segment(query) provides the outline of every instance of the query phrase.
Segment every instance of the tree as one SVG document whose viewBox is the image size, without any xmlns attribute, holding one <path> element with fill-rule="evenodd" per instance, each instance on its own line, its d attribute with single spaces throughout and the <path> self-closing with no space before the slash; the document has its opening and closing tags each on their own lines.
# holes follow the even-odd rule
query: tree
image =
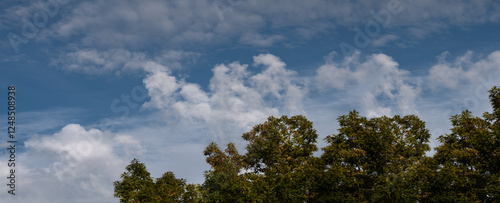
<svg viewBox="0 0 500 203">
<path fill-rule="evenodd" d="M 152 196 L 155 202 L 181 202 L 183 198 L 185 191 L 186 181 L 183 179 L 177 179 L 173 173 L 174 172 L 167 172 L 162 175 L 162 177 L 158 178 L 155 183 L 152 189 Z"/>
<path fill-rule="evenodd" d="M 308 199 L 312 194 L 310 190 L 313 179 L 307 172 L 312 170 L 313 152 L 317 151 L 316 141 L 317 135 L 312 123 L 303 116 L 300 115 L 289 118 L 283 115 L 281 118 L 269 117 L 265 123 L 257 125 L 249 132 L 243 134 L 242 138 L 250 143 L 246 146 L 247 152 L 244 157 L 244 165 L 247 171 L 246 175 L 249 179 L 253 186 L 256 196 L 255 200 L 269 202 L 302 202 Z"/>
<path fill-rule="evenodd" d="M 183 196 L 182 202 L 189 203 L 205 202 L 203 199 L 203 188 L 198 184 L 187 184 L 185 188 L 185 192 Z"/>
<path fill-rule="evenodd" d="M 130 164 L 126 168 L 127 171 L 121 175 L 122 181 L 114 181 L 115 191 L 114 197 L 120 198 L 120 202 L 142 202 L 140 203 L 149 202 L 195 202 L 199 201 L 200 195 L 197 190 L 197 186 L 189 184 L 187 186 L 185 179 L 177 179 L 172 172 L 165 173 L 162 177 L 158 178 L 154 181 L 150 176 L 150 173 L 148 172 L 144 163 L 140 163 L 137 159 L 133 159 Z"/>
<path fill-rule="evenodd" d="M 122 181 L 115 181 L 114 184 L 115 188 L 114 197 L 120 198 L 120 202 L 152 202 L 151 195 L 152 191 L 150 189 L 154 183 L 152 178 L 150 177 L 150 173 L 148 172 L 144 163 L 140 163 L 137 159 L 133 159 L 130 164 L 126 168 L 127 172 L 126 172 L 121 175 Z"/>
<path fill-rule="evenodd" d="M 281 118 L 269 117 L 265 123 L 257 125 L 249 132 L 243 134 L 242 138 L 249 142 L 246 155 L 239 155 L 233 143 L 229 143 L 225 152 L 221 151 L 214 142 L 203 151 L 212 169 L 204 174 L 206 178 L 203 187 L 205 200 L 209 202 L 302 202 L 307 199 L 310 194 L 309 190 L 312 180 L 310 175 L 306 173 L 311 167 L 312 153 L 317 150 L 316 143 L 317 135 L 310 122 L 302 116 L 296 116 L 289 118 L 283 115 Z"/>
<path fill-rule="evenodd" d="M 396 116 L 390 118 L 385 116 L 377 118 L 368 119 L 360 116 L 357 111 L 352 111 L 347 115 L 341 116 L 337 119 L 340 125 L 339 134 L 335 134 L 326 138 L 328 145 L 321 156 L 324 173 L 316 190 L 319 195 L 314 200 L 324 202 L 357 201 L 382 202 L 386 201 L 395 202 L 407 202 L 416 201 L 415 191 L 419 189 L 406 182 L 407 178 L 414 177 L 416 168 L 429 148 L 428 143 L 430 135 L 423 122 L 417 116 L 411 115 L 402 117 Z"/>
<path fill-rule="evenodd" d="M 239 155 L 233 143 L 229 143 L 225 152 L 221 151 L 215 143 L 211 143 L 204 151 L 204 155 L 207 156 L 206 160 L 211 166 L 211 170 L 205 172 L 205 181 L 202 186 L 204 194 L 202 195 L 207 202 L 250 202 L 252 199 L 252 190 L 250 186 L 250 182 L 243 176 L 239 174 L 242 170 L 244 165 L 241 154 Z"/>
<path fill-rule="evenodd" d="M 429 199 L 435 201 L 476 201 L 489 202 L 500 201 L 500 118 L 500 91 L 497 87 L 493 87 L 490 91 L 490 99 L 493 109 L 493 113 L 484 113 L 482 118 L 472 116 L 471 111 L 465 110 L 460 114 L 451 117 L 452 127 L 450 134 L 440 136 L 438 139 L 442 144 L 438 147 L 435 155 L 436 167 L 435 175 L 441 179 L 435 179 L 434 184 L 442 186 L 428 192 L 431 194 Z"/>
</svg>

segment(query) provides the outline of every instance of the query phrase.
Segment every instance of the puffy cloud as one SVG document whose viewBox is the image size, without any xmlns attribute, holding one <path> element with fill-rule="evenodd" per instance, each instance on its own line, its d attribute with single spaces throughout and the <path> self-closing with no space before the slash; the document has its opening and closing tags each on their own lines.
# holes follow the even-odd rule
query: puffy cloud
<svg viewBox="0 0 500 203">
<path fill-rule="evenodd" d="M 305 109 L 312 118 L 319 118 L 319 131 L 328 132 L 336 129 L 323 130 L 325 125 L 325 118 L 333 120 L 335 116 L 329 116 L 345 114 L 347 110 L 356 109 L 366 116 L 375 116 L 397 114 L 411 114 L 416 113 L 422 120 L 426 121 L 428 129 L 432 132 L 431 147 L 436 147 L 439 143 L 435 140 L 438 136 L 449 132 L 451 125 L 449 121 L 450 116 L 457 114 L 466 109 L 471 110 L 474 115 L 481 116 L 484 111 L 491 111 L 488 96 L 488 90 L 492 87 L 500 84 L 496 78 L 500 78 L 500 51 L 495 51 L 484 55 L 476 54 L 469 51 L 449 62 L 445 59 L 451 54 L 446 52 L 438 56 L 438 60 L 436 64 L 430 66 L 428 74 L 420 76 L 399 68 L 398 63 L 388 56 L 383 54 L 376 54 L 368 55 L 365 60 L 360 59 L 360 53 L 356 53 L 352 56 L 344 58 L 340 63 L 333 62 L 334 52 L 325 57 L 326 63 L 317 69 L 315 80 L 316 87 L 320 96 L 316 99 L 308 99 L 307 104 L 313 106 Z"/>
<path fill-rule="evenodd" d="M 478 60 L 474 62 L 473 59 L 473 51 L 468 51 L 462 56 L 457 57 L 453 63 L 447 62 L 446 57 L 451 54 L 449 52 L 445 52 L 438 57 L 438 63 L 430 68 L 428 79 L 430 88 L 436 91 L 444 88 L 451 89 L 455 89 L 461 86 L 472 83 L 486 83 L 489 77 L 500 75 L 500 51 L 493 52 L 483 59 Z"/>
<path fill-rule="evenodd" d="M 16 202 L 109 202 L 116 201 L 113 196 L 113 181 L 118 180 L 131 156 L 136 156 L 145 152 L 139 142 L 129 135 L 119 135 L 103 132 L 97 129 L 86 129 L 77 124 L 68 124 L 52 135 L 33 137 L 24 142 L 26 148 L 17 153 L 19 160 L 16 164 L 18 186 L 17 189 Z M 7 193 L 1 193 L 0 198 L 7 199 Z M 116 153 L 124 150 L 127 154 Z M 2 173 L 8 170 L 2 167 Z"/>
<path fill-rule="evenodd" d="M 178 83 L 176 78 L 165 71 L 156 71 L 147 77 L 144 82 L 146 89 L 148 89 L 151 100 L 144 106 L 151 106 L 162 109 L 168 107 L 172 103 L 176 101 L 171 101 L 174 94 L 182 85 Z"/>
<path fill-rule="evenodd" d="M 449 52 L 445 52 L 438 57 L 438 62 L 429 69 L 429 73 L 426 79 L 426 88 L 433 91 L 429 94 L 438 94 L 445 102 L 440 103 L 446 103 L 447 107 L 443 110 L 443 117 L 448 117 L 461 111 L 467 109 L 471 110 L 474 114 L 479 116 L 486 111 L 491 111 L 488 95 L 488 90 L 494 86 L 499 86 L 500 84 L 496 78 L 500 78 L 500 51 L 495 51 L 485 56 L 475 54 L 471 51 L 467 51 L 464 55 L 456 57 L 453 62 L 448 62 L 445 58 L 451 54 Z"/>
<path fill-rule="evenodd" d="M 293 82 L 297 82 L 290 79 L 296 77 L 296 72 L 285 69 L 286 64 L 277 57 L 270 54 L 261 54 L 254 57 L 254 65 L 263 65 L 267 67 L 264 71 L 251 77 L 252 84 L 256 87 L 264 94 L 270 94 L 283 102 L 288 113 L 295 114 L 303 113 L 301 110 L 301 103 L 306 93 L 306 87 L 301 87 L 305 84 L 297 85 Z"/>
<path fill-rule="evenodd" d="M 296 73 L 285 68 L 286 64 L 277 57 L 270 54 L 262 54 L 254 57 L 254 65 L 265 68 L 259 73 L 253 75 L 248 69 L 248 65 L 243 65 L 236 62 L 226 65 L 222 64 L 216 65 L 213 69 L 214 74 L 210 81 L 209 90 L 204 92 L 199 85 L 178 80 L 166 71 L 153 72 L 143 81 L 152 99 L 143 106 L 161 109 L 169 117 L 176 117 L 188 122 L 200 122 L 206 124 L 218 138 L 225 140 L 243 130 L 247 130 L 254 125 L 263 121 L 270 115 L 291 114 L 302 114 L 302 100 L 306 93 L 304 86 L 297 81 Z"/>
<path fill-rule="evenodd" d="M 136 57 L 129 51 L 128 59 L 91 50 L 97 54 L 87 60 L 91 64 L 102 64 L 93 71 L 99 72 L 99 67 L 112 67 L 105 70 L 112 72 L 123 71 L 124 63 L 135 61 L 136 70 L 143 70 L 148 74 L 143 81 L 150 99 L 143 107 L 157 109 L 167 120 L 167 126 L 151 124 L 157 114 L 144 116 L 152 120 L 141 118 L 130 118 L 118 128 L 127 130 L 127 134 L 104 132 L 97 129 L 86 129 L 76 124 L 65 125 L 60 131 L 48 136 L 37 135 L 25 142 L 26 152 L 19 154 L 21 162 L 19 175 L 23 180 L 20 192 L 32 195 L 17 199 L 21 202 L 105 202 L 114 201 L 112 194 L 112 182 L 119 179 L 119 175 L 132 156 L 147 154 L 149 167 L 156 175 L 171 170 L 185 178 L 196 177 L 197 182 L 202 180 L 203 159 L 201 151 L 211 137 L 216 137 L 222 142 L 241 141 L 240 135 L 254 125 L 263 122 L 269 115 L 294 114 L 305 114 L 315 122 L 315 127 L 324 135 L 334 132 L 335 118 L 353 108 L 361 110 L 362 114 L 371 117 L 385 115 L 418 113 L 422 120 L 426 121 L 434 137 L 444 133 L 449 126 L 449 116 L 464 106 L 479 114 L 488 107 L 487 90 L 499 82 L 493 79 L 500 77 L 500 50 L 484 56 L 475 56 L 471 51 L 458 57 L 451 63 L 446 61 L 447 52 L 439 56 L 437 64 L 431 67 L 424 82 L 419 82 L 420 78 L 401 68 L 393 58 L 384 54 L 374 54 L 363 56 L 358 52 L 337 63 L 333 60 L 334 52 L 325 57 L 325 64 L 319 67 L 313 76 L 301 75 L 287 68 L 286 62 L 271 54 L 261 54 L 253 57 L 252 66 L 236 62 L 215 65 L 209 87 L 187 82 L 172 75 L 168 68 L 145 57 Z M 423 92 L 434 87 L 439 101 L 427 102 L 435 96 L 432 92 Z M 5 175 L 6 167 L 0 165 L 0 172 Z M 158 153 L 166 156 L 157 158 Z M 310 80 L 314 86 L 308 86 Z M 183 53 L 176 53 L 181 58 Z M 0 194 L 3 199 L 7 194 Z"/>
<path fill-rule="evenodd" d="M 331 58 L 335 53 L 331 54 L 326 59 L 326 63 L 317 69 L 316 82 L 317 88 L 321 91 L 328 91 L 333 89 L 349 93 L 343 93 L 349 96 L 351 101 L 360 101 L 364 111 L 371 117 L 398 113 L 405 114 L 413 114 L 417 112 L 414 102 L 419 93 L 419 87 L 412 80 L 407 70 L 399 69 L 399 64 L 390 57 L 384 54 L 374 54 L 367 56 L 366 61 L 361 61 L 359 51 L 350 56 L 345 58 L 341 64 L 334 63 Z"/>
</svg>

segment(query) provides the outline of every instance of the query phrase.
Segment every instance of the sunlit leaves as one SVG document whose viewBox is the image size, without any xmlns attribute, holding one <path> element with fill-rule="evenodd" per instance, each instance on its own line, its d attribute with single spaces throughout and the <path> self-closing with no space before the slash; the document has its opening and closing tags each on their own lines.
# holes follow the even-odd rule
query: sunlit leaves
<svg viewBox="0 0 500 203">
<path fill-rule="evenodd" d="M 353 111 L 346 115 L 337 118 L 340 125 L 339 133 L 325 138 L 329 145 L 325 148 L 322 156 L 325 166 L 325 175 L 328 179 L 322 189 L 320 197 L 321 201 L 334 201 L 338 200 L 351 201 L 379 201 L 383 200 L 397 202 L 415 201 L 414 187 L 408 187 L 406 179 L 411 179 L 415 174 L 414 169 L 424 157 L 425 152 L 429 150 L 428 142 L 430 135 L 423 121 L 412 115 L 403 117 L 395 116 L 391 118 L 387 117 L 371 118 L 361 117 L 357 111 Z M 342 193 L 331 193 L 327 191 L 342 191 Z"/>
<path fill-rule="evenodd" d="M 317 151 L 316 141 L 317 135 L 312 123 L 303 116 L 294 116 L 289 118 L 283 115 L 281 118 L 269 117 L 265 123 L 257 125 L 248 133 L 243 134 L 243 139 L 249 142 L 245 156 L 246 169 L 253 175 L 251 181 L 258 187 L 267 189 L 258 194 L 268 201 L 275 202 L 298 202 L 306 200 L 311 194 L 308 188 L 313 180 L 312 176 L 308 172 L 313 171 L 313 152 Z"/>
<path fill-rule="evenodd" d="M 122 180 L 114 182 L 115 188 L 115 197 L 120 198 L 120 202 L 139 202 L 143 203 L 156 202 L 199 202 L 200 197 L 198 186 L 190 184 L 186 185 L 186 181 L 183 179 L 177 179 L 172 172 L 165 173 L 162 177 L 158 178 L 154 181 L 150 176 L 150 173 L 148 172 L 144 163 L 140 163 L 137 159 L 133 159 L 130 164 L 126 168 L 127 171 L 121 175 Z"/>
<path fill-rule="evenodd" d="M 497 87 L 493 87 L 490 91 L 490 99 L 493 109 L 493 113 L 484 113 L 482 118 L 472 116 L 471 112 L 467 110 L 458 115 L 452 116 L 450 119 L 453 127 L 450 134 L 440 136 L 438 140 L 443 144 L 436 148 L 437 152 L 434 156 L 437 165 L 436 176 L 441 177 L 440 181 L 435 182 L 443 188 L 437 192 L 433 192 L 431 197 L 438 200 L 443 198 L 443 194 L 445 194 L 455 201 L 468 201 L 472 200 L 487 201 L 500 201 L 500 195 L 498 188 L 498 176 L 500 171 L 499 136 L 500 130 L 498 123 L 500 116 L 500 91 Z"/>
<path fill-rule="evenodd" d="M 146 169 L 144 163 L 140 163 L 137 159 L 133 159 L 130 164 L 126 168 L 127 172 L 126 172 L 121 175 L 122 181 L 115 181 L 114 184 L 115 188 L 115 192 L 114 196 L 120 198 L 120 202 L 146 202 L 151 201 L 151 193 L 150 189 L 154 183 L 152 177 L 151 179 L 150 174 Z"/>
</svg>

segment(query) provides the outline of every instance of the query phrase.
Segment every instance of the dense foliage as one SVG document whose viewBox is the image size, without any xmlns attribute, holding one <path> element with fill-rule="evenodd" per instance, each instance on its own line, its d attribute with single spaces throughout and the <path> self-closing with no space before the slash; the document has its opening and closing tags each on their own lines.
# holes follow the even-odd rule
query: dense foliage
<svg viewBox="0 0 500 203">
<path fill-rule="evenodd" d="M 126 172 L 121 175 L 122 181 L 114 181 L 115 191 L 115 197 L 120 198 L 120 202 L 197 202 L 200 200 L 200 196 L 198 186 L 186 183 L 185 179 L 177 179 L 172 172 L 165 173 L 161 178 L 157 178 L 155 181 L 150 177 L 150 173 L 147 171 L 144 163 L 140 163 L 136 158 L 126 167 L 127 172 Z"/>
<path fill-rule="evenodd" d="M 437 139 L 441 144 L 432 158 L 425 155 L 430 149 L 429 144 L 430 134 L 424 123 L 416 115 L 370 118 L 362 117 L 355 111 L 339 117 L 339 133 L 328 136 L 325 140 L 328 145 L 322 149 L 322 156 L 312 156 L 318 149 L 316 145 L 317 135 L 312 123 L 303 116 L 283 117 L 269 117 L 267 121 L 254 127 L 251 131 L 243 134 L 242 138 L 248 142 L 245 154 L 240 155 L 233 143 L 228 143 L 226 150 L 221 150 L 216 143 L 211 143 L 204 151 L 207 163 L 211 165 L 211 170 L 205 172 L 205 182 L 201 185 L 186 184 L 185 180 L 176 178 L 172 172 L 168 172 L 154 181 L 144 165 L 134 158 L 119 181 L 115 181 L 115 196 L 122 202 L 500 202 L 500 89 L 495 87 L 489 90 L 493 113 L 484 113 L 482 118 L 473 116 L 468 110 L 451 117 L 452 128 L 450 134 L 442 135 Z"/>
</svg>

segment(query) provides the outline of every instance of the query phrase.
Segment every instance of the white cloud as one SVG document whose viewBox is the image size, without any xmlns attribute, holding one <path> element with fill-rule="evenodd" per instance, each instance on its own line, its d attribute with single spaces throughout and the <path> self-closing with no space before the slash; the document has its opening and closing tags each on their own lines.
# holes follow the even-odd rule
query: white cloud
<svg viewBox="0 0 500 203">
<path fill-rule="evenodd" d="M 468 52 L 451 63 L 446 61 L 446 53 L 438 57 L 438 62 L 429 69 L 429 75 L 421 83 L 419 77 L 410 75 L 409 71 L 402 69 L 394 59 L 384 54 L 374 54 L 363 56 L 358 52 L 337 63 L 333 60 L 334 52 L 325 57 L 325 64 L 317 68 L 315 76 L 301 75 L 287 68 L 286 62 L 271 54 L 261 54 L 253 57 L 252 66 L 236 62 L 214 66 L 210 84 L 206 89 L 198 84 L 188 82 L 173 76 L 167 67 L 143 57 L 136 58 L 137 69 L 149 73 L 143 81 L 150 99 L 143 107 L 157 109 L 163 117 L 158 117 L 156 113 L 146 116 L 149 120 L 142 118 L 130 116 L 117 128 L 128 133 L 106 132 L 96 129 L 86 129 L 76 124 L 66 125 L 58 132 L 48 136 L 38 135 L 25 142 L 26 152 L 19 155 L 21 163 L 19 176 L 25 181 L 19 191 L 31 195 L 18 200 L 22 202 L 102 202 L 117 201 L 112 196 L 112 182 L 118 179 L 128 161 L 134 156 L 146 157 L 147 166 L 156 177 L 169 170 L 190 181 L 203 181 L 202 171 L 207 168 L 203 161 L 202 150 L 211 138 L 216 137 L 221 142 L 241 142 L 241 133 L 248 131 L 253 125 L 264 122 L 269 115 L 296 114 L 306 114 L 313 121 L 321 136 L 335 132 L 335 118 L 352 109 L 359 109 L 363 115 L 371 117 L 385 115 L 418 113 L 420 118 L 426 122 L 434 137 L 447 132 L 449 125 L 449 116 L 464 107 L 469 107 L 477 115 L 488 109 L 487 89 L 498 82 L 494 79 L 500 77 L 500 51 L 495 51 L 486 56 L 475 56 L 472 52 Z M 90 57 L 91 64 L 100 64 L 110 72 L 122 71 L 127 58 L 115 56 L 111 52 Z M 424 92 L 434 86 L 436 92 Z M 428 102 L 433 98 L 439 93 L 437 101 Z M 133 61 L 133 53 L 125 55 Z M 307 86 L 310 80 L 315 88 Z M 162 124 L 149 122 L 154 119 Z M 444 73 L 437 70 L 445 70 L 452 73 Z M 3 174 L 7 169 L 0 167 Z M 176 53 L 182 58 L 183 53 Z M 7 194 L 0 194 L 2 199 Z M 438 145 L 433 141 L 432 146 Z"/>
<path fill-rule="evenodd" d="M 254 65 L 263 65 L 267 67 L 263 72 L 255 75 L 250 78 L 253 85 L 258 88 L 263 95 L 270 94 L 281 101 L 288 112 L 292 114 L 302 114 L 301 102 L 307 92 L 306 87 L 293 83 L 297 82 L 290 79 L 296 77 L 296 72 L 285 69 L 286 64 L 277 57 L 270 54 L 261 54 L 254 57 Z"/>
<path fill-rule="evenodd" d="M 198 85 L 178 80 L 165 71 L 154 72 L 144 79 L 144 83 L 152 100 L 144 104 L 145 107 L 161 109 L 167 117 L 175 117 L 187 122 L 200 122 L 207 125 L 216 137 L 225 141 L 234 139 L 234 135 L 238 135 L 256 124 L 264 121 L 269 115 L 294 114 L 302 113 L 302 101 L 306 91 L 303 86 L 297 82 L 296 73 L 285 68 L 285 63 L 275 56 L 268 54 L 262 54 L 254 57 L 255 66 L 263 65 L 264 69 L 260 73 L 254 74 L 247 70 L 249 65 L 242 65 L 236 62 L 227 65 L 221 64 L 215 66 L 213 70 L 214 74 L 210 81 L 209 92 L 202 90 Z"/>
<path fill-rule="evenodd" d="M 213 135 L 207 125 L 202 122 L 197 122 L 196 120 L 179 122 L 180 118 L 173 118 L 166 123 L 165 111 L 159 111 L 155 109 L 154 113 L 142 115 L 136 115 L 130 116 L 124 119 L 117 118 L 113 120 L 116 135 L 112 140 L 118 147 L 114 147 L 114 152 L 129 161 L 133 158 L 138 158 L 141 162 L 145 163 L 152 177 L 161 177 L 162 174 L 168 171 L 174 172 L 177 178 L 185 178 L 188 182 L 201 183 L 204 181 L 203 172 L 211 167 L 205 161 L 203 154 L 203 150 L 208 146 L 210 142 L 215 141 Z"/>
<path fill-rule="evenodd" d="M 336 117 L 358 108 L 363 115 L 371 117 L 383 115 L 418 113 L 436 137 L 450 128 L 448 117 L 468 107 L 476 116 L 489 109 L 487 90 L 500 82 L 500 50 L 483 56 L 469 52 L 448 62 L 443 54 L 420 83 L 420 76 L 412 75 L 386 54 L 374 54 L 362 57 L 360 53 L 342 59 L 336 64 L 330 56 L 316 71 L 315 75 L 300 75 L 286 67 L 286 63 L 274 55 L 266 54 L 255 56 L 253 66 L 236 62 L 214 66 L 210 85 L 206 87 L 173 76 L 172 72 L 197 61 L 201 54 L 185 50 L 216 44 L 240 44 L 257 47 L 267 47 L 282 43 L 301 43 L 300 38 L 311 39 L 329 30 L 332 38 L 340 37 L 334 31 L 339 27 L 363 26 L 373 18 L 370 11 L 384 11 L 390 1 L 309 0 L 269 1 L 208 1 L 96 0 L 91 2 L 75 1 L 61 7 L 57 17 L 49 19 L 48 24 L 30 40 L 51 39 L 70 48 L 72 52 L 62 54 L 52 63 L 66 70 L 94 74 L 149 73 L 143 81 L 151 100 L 143 107 L 159 110 L 163 117 L 159 119 L 156 113 L 148 114 L 149 119 L 167 120 L 167 126 L 160 124 L 136 126 L 138 118 L 132 115 L 115 128 L 125 133 L 114 133 L 93 129 L 86 129 L 77 124 L 65 125 L 75 115 L 81 115 L 81 110 L 66 110 L 19 114 L 25 117 L 43 117 L 44 122 L 19 124 L 23 134 L 33 135 L 26 143 L 26 152 L 19 152 L 19 195 L 16 202 L 105 202 L 118 201 L 112 197 L 112 182 L 117 179 L 132 156 L 146 156 L 147 165 L 157 176 L 169 169 L 189 181 L 202 181 L 204 165 L 202 151 L 211 137 L 216 137 L 221 141 L 241 141 L 240 135 L 254 125 L 263 122 L 269 115 L 294 114 L 306 114 L 323 135 L 335 133 Z M 500 4 L 495 0 L 471 1 L 398 0 L 404 8 L 402 12 L 390 16 L 390 22 L 382 33 L 392 33 L 406 29 L 396 35 L 386 34 L 373 39 L 372 46 L 381 47 L 400 39 L 408 39 L 407 35 L 422 38 L 455 26 L 498 24 L 500 17 Z M 23 1 L 24 6 L 5 6 L 0 27 L 21 35 L 24 18 L 32 21 L 33 15 L 40 10 L 37 3 Z M 59 132 L 47 136 L 38 133 L 59 128 Z M 1 164 L 0 175 L 5 178 L 7 167 Z M 222 8 L 214 9 L 214 4 L 229 2 Z M 100 142 L 92 141 L 94 137 L 104 137 Z M 6 160 L 5 152 L 0 152 L 0 159 Z M 0 199 L 6 200 L 6 193 L 1 193 Z M 152 56 L 143 50 L 159 54 Z M 10 42 L 2 42 L 8 47 Z M 314 87 L 308 87 L 310 81 Z"/>
<path fill-rule="evenodd" d="M 151 59 L 141 52 L 133 52 L 123 49 L 112 49 L 105 51 L 101 51 L 94 49 L 84 49 L 60 55 L 58 59 L 52 60 L 51 64 L 53 65 L 62 67 L 62 69 L 69 71 L 82 72 L 88 74 L 106 74 L 113 73 L 117 75 L 124 73 L 151 72 L 158 70 L 167 70 L 166 66 L 168 66 L 170 70 L 175 69 L 183 69 L 182 63 L 190 64 L 200 56 L 200 54 L 192 52 L 169 50 Z"/>
<path fill-rule="evenodd" d="M 24 142 L 26 149 L 16 154 L 19 158 L 16 164 L 17 186 L 16 202 L 112 202 L 117 200 L 113 197 L 113 181 L 118 180 L 131 156 L 136 156 L 144 151 L 140 143 L 129 135 L 116 135 L 95 129 L 88 130 L 77 124 L 70 124 L 65 126 L 58 132 L 51 135 L 34 137 Z M 1 193 L 0 198 L 7 199 L 7 193 Z M 115 152 L 124 150 L 130 154 L 120 154 Z M 2 173 L 8 170 L 2 167 Z"/>
<path fill-rule="evenodd" d="M 185 68 L 185 66 L 190 64 L 194 64 L 197 60 L 202 54 L 194 52 L 183 51 L 177 50 L 169 50 L 164 52 L 158 56 L 154 58 L 154 61 L 160 64 L 162 64 L 172 70 L 179 70 Z"/>
<path fill-rule="evenodd" d="M 92 49 L 85 49 L 72 52 L 60 56 L 58 60 L 54 60 L 52 64 L 60 66 L 65 70 L 72 71 L 83 72 L 88 74 L 119 73 L 122 71 L 136 71 L 142 69 L 142 63 L 145 59 L 145 55 L 141 53 L 132 53 L 129 51 L 122 49 L 118 49 L 106 51 L 99 51 Z"/>
<path fill-rule="evenodd" d="M 376 47 L 382 47 L 386 45 L 388 43 L 395 40 L 399 39 L 399 37 L 395 35 L 390 34 L 386 34 L 372 41 L 372 45 Z"/>
<path fill-rule="evenodd" d="M 113 141 L 114 141 L 116 146 L 120 146 L 123 150 L 126 157 L 130 157 L 134 155 L 139 155 L 143 154 L 147 152 L 147 150 L 142 147 L 140 142 L 133 137 L 129 135 L 118 135 L 114 137 Z"/>
<path fill-rule="evenodd" d="M 362 112 L 365 111 L 369 117 L 397 114 L 413 114 L 417 112 L 414 102 L 419 93 L 419 89 L 414 83 L 407 70 L 399 69 L 398 64 L 390 57 L 384 54 L 374 54 L 367 56 L 366 61 L 360 61 L 360 52 L 356 52 L 351 56 L 344 58 L 342 64 L 337 64 L 331 60 L 332 53 L 326 63 L 317 69 L 316 81 L 316 85 L 319 90 L 324 92 L 333 89 L 340 91 L 345 91 L 348 96 L 354 101 L 360 102 L 363 107 Z"/>
<path fill-rule="evenodd" d="M 429 69 L 429 74 L 426 79 L 426 88 L 432 91 L 432 95 L 438 95 L 443 101 L 439 102 L 448 106 L 441 110 L 444 118 L 459 113 L 463 110 L 468 109 L 475 115 L 479 116 L 486 111 L 491 111 L 488 95 L 488 90 L 494 86 L 500 86 L 500 82 L 496 79 L 500 77 L 500 51 L 494 51 L 486 56 L 476 55 L 471 51 L 467 51 L 463 56 L 456 57 L 453 63 L 448 62 L 445 57 L 451 54 L 446 52 L 439 56 L 437 64 L 433 66 Z"/>
<path fill-rule="evenodd" d="M 448 56 L 450 52 L 445 52 L 438 57 L 438 63 L 430 68 L 429 72 L 428 81 L 429 87 L 435 91 L 443 89 L 455 89 L 471 83 L 486 83 L 489 77 L 496 76 L 500 76 L 500 51 L 493 52 L 483 59 L 478 60 L 474 62 L 473 59 L 473 51 L 467 51 L 464 55 L 456 58 L 453 64 L 446 61 L 446 56 Z"/>
<path fill-rule="evenodd" d="M 147 47 L 160 47 L 164 49 L 183 49 L 187 45 L 230 43 L 237 42 L 257 46 L 267 46 L 284 39 L 291 39 L 296 36 L 307 38 L 341 26 L 349 27 L 366 25 L 370 20 L 375 20 L 370 11 L 378 12 L 389 11 L 392 5 L 401 8 L 401 12 L 391 14 L 387 28 L 404 26 L 410 35 L 420 37 L 446 29 L 451 26 L 462 26 L 476 24 L 497 23 L 500 19 L 500 6 L 493 0 L 474 2 L 463 0 L 450 2 L 425 0 L 421 1 L 396 0 L 388 1 L 336 1 L 318 0 L 306 1 L 294 0 L 285 2 L 277 1 L 270 2 L 262 0 L 250 1 L 197 1 L 193 0 L 177 1 L 161 1 L 144 0 L 140 1 L 99 0 L 91 2 L 74 2 L 59 7 L 58 18 L 51 18 L 45 29 L 37 37 L 45 37 L 62 39 L 79 38 L 78 45 L 85 47 L 107 48 L 137 50 Z M 31 19 L 40 8 L 36 2 L 25 6 L 10 6 L 2 16 L 2 27 L 15 28 L 21 31 L 22 24 L 19 19 Z M 285 27 L 290 35 L 277 34 Z"/>
<path fill-rule="evenodd" d="M 432 134 L 431 147 L 435 147 L 440 144 L 435 140 L 438 136 L 449 132 L 451 125 L 449 119 L 452 115 L 459 114 L 462 110 L 469 109 L 475 116 L 481 116 L 484 111 L 491 111 L 488 95 L 488 90 L 495 85 L 499 86 L 500 82 L 495 78 L 500 78 L 500 51 L 495 51 L 484 56 L 469 51 L 450 62 L 445 59 L 450 53 L 446 52 L 440 55 L 436 64 L 429 66 L 427 75 L 419 76 L 399 68 L 398 63 L 388 56 L 383 54 L 376 54 L 368 55 L 365 60 L 360 59 L 361 54 L 357 53 L 350 57 L 344 58 L 341 63 L 336 63 L 332 60 L 334 53 L 329 54 L 325 59 L 326 63 L 317 69 L 315 81 L 318 96 L 307 100 L 307 106 L 305 110 L 311 119 L 320 118 L 314 121 L 319 131 L 330 133 L 334 128 L 322 119 L 330 119 L 330 124 L 339 115 L 346 114 L 348 110 L 356 109 L 366 116 L 374 116 L 398 114 L 418 114 Z"/>
<path fill-rule="evenodd" d="M 157 108 L 162 109 L 169 106 L 173 101 L 172 100 L 175 92 L 182 86 L 178 83 L 176 78 L 165 71 L 155 71 L 146 78 L 144 79 L 144 83 L 149 95 L 150 95 L 151 99 L 148 103 L 145 104 L 146 107 L 153 107 Z"/>
<path fill-rule="evenodd" d="M 266 47 L 271 46 L 275 43 L 277 42 L 285 39 L 285 37 L 281 35 L 263 36 L 259 34 L 253 34 L 245 33 L 240 39 L 240 43 L 245 44 L 251 45 L 259 47 Z"/>
</svg>

